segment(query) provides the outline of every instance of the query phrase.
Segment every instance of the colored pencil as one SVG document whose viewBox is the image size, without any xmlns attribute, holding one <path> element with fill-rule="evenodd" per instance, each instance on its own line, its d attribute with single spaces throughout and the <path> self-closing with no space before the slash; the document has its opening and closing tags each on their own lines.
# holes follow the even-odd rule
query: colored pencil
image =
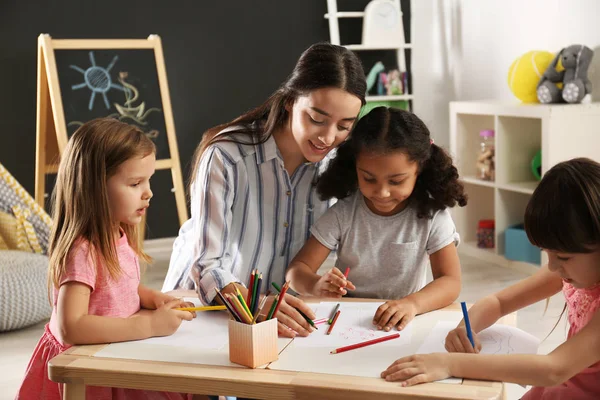
<svg viewBox="0 0 600 400">
<path fill-rule="evenodd" d="M 330 352 L 330 354 L 336 354 L 355 349 L 375 344 L 393 339 L 400 337 L 400 333 L 394 333 L 394 334 L 374 339 L 359 343 L 338 348 Z"/>
<path fill-rule="evenodd" d="M 235 312 L 231 307 L 229 303 L 222 294 L 219 289 L 215 289 L 216 293 L 231 315 L 236 321 L 241 322 L 242 322 Z"/>
<path fill-rule="evenodd" d="M 331 324 L 329 327 L 329 328 L 326 333 L 328 336 L 332 331 L 334 326 L 339 316 L 341 311 L 339 310 L 338 310 L 335 315 Z"/>
<path fill-rule="evenodd" d="M 260 298 L 260 293 L 262 289 L 262 283 L 263 279 L 262 276 L 262 272 L 255 281 L 257 281 L 257 283 L 255 283 L 255 297 L 253 306 L 251 310 L 253 315 L 256 314 L 259 306 Z"/>
<path fill-rule="evenodd" d="M 246 303 L 249 304 L 251 303 L 253 294 L 254 278 L 255 278 L 254 271 L 253 269 L 250 275 L 250 281 L 249 281 L 247 297 Z"/>
<path fill-rule="evenodd" d="M 309 318 L 306 314 L 299 309 L 297 308 L 295 308 L 308 323 L 313 327 L 315 326 L 315 324 L 313 320 Z"/>
<path fill-rule="evenodd" d="M 245 318 L 242 317 L 243 313 L 240 312 L 234 303 L 232 299 L 233 295 L 226 293 L 225 292 L 224 297 L 226 300 L 226 304 L 228 304 L 231 309 L 236 317 L 237 317 L 238 322 L 245 323 Z"/>
<path fill-rule="evenodd" d="M 258 272 L 258 270 L 255 270 L 255 274 L 254 278 L 253 289 L 251 304 L 249 302 L 248 305 L 250 309 L 254 314 L 254 310 L 258 304 L 260 298 L 259 296 L 260 292 L 258 286 L 260 278 Z"/>
<path fill-rule="evenodd" d="M 224 305 L 220 305 L 216 306 L 207 306 L 191 307 L 187 307 L 175 308 L 176 310 L 187 311 L 203 311 L 222 310 L 226 310 L 226 306 Z"/>
<path fill-rule="evenodd" d="M 328 323 L 331 325 L 336 314 L 340 307 L 340 303 L 338 303 L 334 309 L 329 319 L 328 318 Z"/>
<path fill-rule="evenodd" d="M 315 320 L 314 323 L 316 325 L 323 324 L 321 323 L 325 323 L 329 320 L 326 318 L 320 318 L 322 319 Z"/>
<path fill-rule="evenodd" d="M 240 316 L 244 321 L 245 323 L 250 324 L 252 320 L 252 318 L 247 312 L 243 306 L 241 300 L 240 302 L 239 296 L 230 295 L 226 297 L 232 302 L 232 303 L 234 307 Z"/>
<path fill-rule="evenodd" d="M 344 275 L 344 276 L 347 280 L 348 274 L 349 276 L 350 269 L 348 266 L 345 270 Z"/>
<path fill-rule="evenodd" d="M 261 300 L 257 310 L 254 315 L 252 322 L 254 324 L 256 323 L 257 319 L 265 304 L 267 299 L 267 296 L 264 296 L 262 300 Z"/>
<path fill-rule="evenodd" d="M 278 294 L 274 299 L 269 312 L 267 316 L 267 319 L 269 319 L 273 318 L 275 307 L 276 307 L 279 300 L 280 294 Z"/>
<path fill-rule="evenodd" d="M 284 284 L 280 293 L 279 294 L 279 299 L 275 308 L 273 315 L 276 315 L 284 299 L 286 293 L 289 287 L 289 281 Z"/>
<path fill-rule="evenodd" d="M 281 288 L 280 287 L 277 283 L 273 282 L 272 281 L 272 286 L 278 291 L 276 292 L 281 292 Z"/>
<path fill-rule="evenodd" d="M 237 297 L 239 300 L 244 310 L 246 311 L 250 318 L 250 321 L 252 318 L 252 314 L 241 293 L 237 287 L 236 286 Z"/>
<path fill-rule="evenodd" d="M 465 323 L 465 325 L 467 333 L 468 338 L 474 349 L 475 347 L 474 341 L 473 339 L 471 327 L 465 302 L 461 302 L 461 306 Z"/>
<path fill-rule="evenodd" d="M 295 308 L 301 315 L 310 325 L 314 327 L 315 325 L 314 321 L 311 319 L 303 312 L 299 309 L 297 308 Z M 279 292 L 281 292 L 281 288 L 274 282 L 272 282 L 273 287 Z"/>
</svg>

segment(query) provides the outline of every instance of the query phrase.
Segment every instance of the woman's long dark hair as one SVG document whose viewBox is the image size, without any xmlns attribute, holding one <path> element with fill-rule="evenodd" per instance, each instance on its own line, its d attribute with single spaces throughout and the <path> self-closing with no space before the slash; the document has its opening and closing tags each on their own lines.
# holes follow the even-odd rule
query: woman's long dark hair
<svg viewBox="0 0 600 400">
<path fill-rule="evenodd" d="M 356 170 L 356 160 L 359 154 L 364 151 L 385 154 L 400 151 L 405 153 L 411 161 L 417 162 L 419 174 L 411 198 L 416 204 L 419 218 L 431 217 L 435 211 L 458 205 L 464 207 L 467 203 L 467 196 L 462 185 L 458 180 L 459 175 L 449 155 L 440 147 L 432 143 L 429 130 L 423 122 L 413 113 L 395 108 L 377 107 L 372 110 L 359 121 L 350 136 L 338 149 L 335 157 L 317 182 L 317 191 L 322 199 L 336 198 L 341 199 L 355 193 L 358 188 L 358 178 Z"/>
<path fill-rule="evenodd" d="M 569 253 L 588 253 L 596 250 L 600 244 L 600 164 L 587 158 L 577 158 L 557 164 L 547 171 L 532 196 L 526 208 L 524 220 L 526 233 L 532 244 L 543 249 Z"/>
<path fill-rule="evenodd" d="M 195 152 L 192 165 L 191 183 L 195 180 L 199 162 L 202 155 L 208 146 L 217 142 L 226 141 L 245 144 L 250 143 L 263 143 L 280 127 L 288 120 L 288 113 L 284 106 L 294 102 L 296 98 L 322 88 L 338 88 L 356 96 L 365 104 L 366 80 L 361 62 L 353 52 L 343 47 L 326 43 L 316 43 L 305 50 L 297 62 L 293 71 L 275 92 L 261 105 L 231 121 L 209 129 L 205 132 Z M 217 135 L 223 130 L 233 126 L 241 126 L 241 128 L 229 131 L 228 133 L 243 133 L 248 135 L 248 141 L 241 142 L 229 135 Z"/>
</svg>

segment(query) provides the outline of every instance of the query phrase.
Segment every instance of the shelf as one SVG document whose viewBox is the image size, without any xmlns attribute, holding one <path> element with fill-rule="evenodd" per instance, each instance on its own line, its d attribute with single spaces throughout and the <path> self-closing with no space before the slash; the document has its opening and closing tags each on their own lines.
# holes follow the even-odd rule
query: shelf
<svg viewBox="0 0 600 400">
<path fill-rule="evenodd" d="M 354 12 L 355 11 L 351 11 L 349 12 L 338 12 L 333 14 L 335 17 L 340 18 L 360 18 L 364 17 L 364 12 L 360 11 Z M 327 19 L 331 18 L 330 17 L 330 14 L 327 13 L 323 16 Z"/>
<path fill-rule="evenodd" d="M 365 51 L 388 50 L 392 50 L 411 49 L 413 44 L 408 43 L 395 46 L 369 46 L 360 44 L 344 45 L 347 49 L 355 51 Z"/>
<path fill-rule="evenodd" d="M 493 188 L 497 188 L 503 190 L 519 193 L 532 195 L 539 182 L 538 181 L 505 183 L 505 184 L 494 182 L 496 181 L 487 181 L 479 179 L 473 176 L 466 176 L 459 179 L 467 184 Z"/>
<path fill-rule="evenodd" d="M 479 179 L 473 176 L 466 176 L 460 179 L 460 180 L 464 182 L 464 183 L 481 186 L 494 188 L 497 187 L 496 183 L 493 181 L 487 181 Z"/>
<path fill-rule="evenodd" d="M 530 182 L 519 182 L 503 184 L 497 184 L 496 187 L 503 190 L 509 191 L 526 194 L 532 195 L 539 182 L 537 181 L 532 181 Z"/>
<path fill-rule="evenodd" d="M 382 95 L 366 96 L 366 101 L 396 101 L 409 100 L 413 100 L 414 96 L 410 94 L 405 94 L 403 95 Z"/>
</svg>

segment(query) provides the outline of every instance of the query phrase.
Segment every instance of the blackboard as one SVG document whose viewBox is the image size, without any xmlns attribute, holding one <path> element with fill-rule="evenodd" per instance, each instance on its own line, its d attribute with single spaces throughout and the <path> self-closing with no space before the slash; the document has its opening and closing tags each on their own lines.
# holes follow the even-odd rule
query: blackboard
<svg viewBox="0 0 600 400">
<path fill-rule="evenodd" d="M 157 159 L 166 159 L 170 158 L 166 127 L 155 57 L 154 49 L 97 49 L 93 50 L 73 49 L 55 49 L 55 59 L 68 137 L 85 122 L 100 117 L 113 117 L 130 124 L 136 125 L 150 136 L 157 146 Z"/>
<path fill-rule="evenodd" d="M 156 170 L 170 169 L 172 178 L 172 191 L 175 197 L 180 225 L 187 220 L 186 202 L 165 66 L 160 37 L 152 34 L 146 39 L 52 39 L 48 34 L 41 34 L 38 38 L 38 78 L 36 140 L 36 175 L 35 198 L 37 203 L 44 206 L 46 175 L 57 173 L 61 153 L 65 150 L 69 138 L 84 122 L 101 117 L 112 117 L 139 127 L 156 143 Z"/>
</svg>

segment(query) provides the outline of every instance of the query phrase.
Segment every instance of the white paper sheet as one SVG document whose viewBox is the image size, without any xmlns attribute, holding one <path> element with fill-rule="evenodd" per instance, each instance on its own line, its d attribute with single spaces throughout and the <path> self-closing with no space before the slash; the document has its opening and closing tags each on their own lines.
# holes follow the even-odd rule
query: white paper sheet
<svg viewBox="0 0 600 400">
<path fill-rule="evenodd" d="M 330 335 L 325 335 L 330 326 L 328 323 L 317 325 L 318 330 L 313 332 L 307 337 L 296 337 L 294 341 L 295 347 L 327 347 L 331 350 L 348 345 L 366 341 L 389 335 L 398 332 L 395 328 L 387 332 L 382 330 L 378 330 L 372 323 L 373 317 L 378 307 L 384 303 L 362 302 L 353 302 L 351 303 L 341 303 L 340 308 L 341 311 L 337 321 Z M 372 346 L 398 346 L 410 343 L 412 334 L 412 325 L 408 324 L 400 333 L 400 338 L 380 343 Z M 329 318 L 338 303 L 334 302 L 322 302 L 322 303 L 311 305 L 316 315 L 316 319 L 325 318 Z"/>
<path fill-rule="evenodd" d="M 120 343 L 109 344 L 93 356 L 97 357 L 188 363 L 227 366 L 239 366 L 229 362 L 228 341 L 228 326 L 229 314 L 224 310 L 218 311 L 208 311 L 198 312 L 196 318 L 191 321 L 183 321 L 180 327 L 173 335 Z M 278 338 L 278 348 L 280 352 L 290 343 L 291 339 L 283 338 Z M 183 300 L 192 302 L 197 306 L 201 305 L 198 299 L 192 298 L 187 298 Z"/>
<path fill-rule="evenodd" d="M 479 339 L 482 345 L 481 354 L 537 354 L 539 343 L 539 339 L 532 335 L 517 328 L 504 325 L 496 324 L 484 330 L 478 334 Z M 438 352 L 446 352 L 445 347 L 445 339 L 448 333 L 457 326 L 455 322 L 441 321 L 437 323 L 418 350 L 417 353 L 422 354 Z"/>
</svg>

